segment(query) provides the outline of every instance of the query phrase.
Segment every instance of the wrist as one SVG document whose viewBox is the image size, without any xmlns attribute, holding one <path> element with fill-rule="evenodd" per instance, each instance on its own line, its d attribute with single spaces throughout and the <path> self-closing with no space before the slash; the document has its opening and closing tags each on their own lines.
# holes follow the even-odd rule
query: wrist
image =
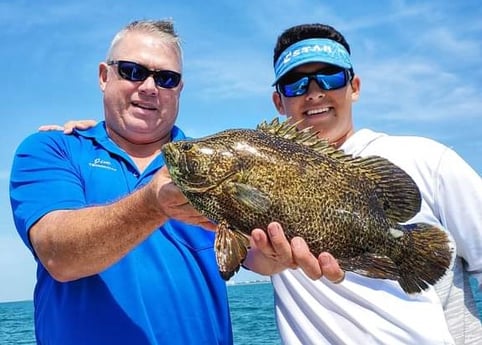
<svg viewBox="0 0 482 345">
<path fill-rule="evenodd" d="M 168 216 L 162 207 L 162 203 L 159 199 L 159 192 L 155 184 L 151 182 L 144 187 L 141 191 L 143 193 L 143 197 L 145 206 L 149 213 L 153 214 L 156 218 L 161 220 L 160 224 L 161 224 L 168 220 Z"/>
</svg>

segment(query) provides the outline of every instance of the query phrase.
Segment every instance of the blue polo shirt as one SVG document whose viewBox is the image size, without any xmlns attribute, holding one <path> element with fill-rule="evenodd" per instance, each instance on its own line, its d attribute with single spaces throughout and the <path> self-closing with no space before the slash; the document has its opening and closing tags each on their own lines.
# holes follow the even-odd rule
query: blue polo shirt
<svg viewBox="0 0 482 345">
<path fill-rule="evenodd" d="M 10 184 L 10 195 L 15 224 L 19 234 L 38 262 L 37 281 L 34 293 L 35 317 L 35 328 L 38 344 L 84 345 L 127 344 L 232 344 L 232 334 L 225 283 L 220 277 L 213 252 L 214 233 L 173 220 L 167 222 L 113 266 L 96 275 L 66 283 L 55 281 L 36 257 L 28 238 L 28 231 L 43 215 L 55 210 L 75 209 L 114 202 L 146 184 L 164 163 L 160 154 L 141 175 L 132 160 L 108 138 L 104 122 L 100 122 L 96 127 L 69 135 L 54 131 L 35 133 L 24 140 L 19 147 L 14 158 Z M 172 132 L 172 140 L 185 139 L 183 132 L 175 126 Z"/>
</svg>

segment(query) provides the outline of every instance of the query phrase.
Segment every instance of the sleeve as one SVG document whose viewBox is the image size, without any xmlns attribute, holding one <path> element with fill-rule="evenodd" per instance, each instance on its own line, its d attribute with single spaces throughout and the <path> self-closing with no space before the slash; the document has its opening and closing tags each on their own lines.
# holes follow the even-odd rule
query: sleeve
<svg viewBox="0 0 482 345">
<path fill-rule="evenodd" d="M 51 132 L 44 132 L 31 135 L 20 144 L 14 156 L 10 180 L 10 200 L 16 229 L 27 246 L 33 252 L 29 239 L 28 232 L 32 225 L 46 214 L 54 210 L 78 208 L 85 204 L 85 200 L 81 175 L 73 162 L 72 155 L 67 144 L 68 141 L 77 140 L 72 136 L 66 136 L 61 133 Z"/>
<path fill-rule="evenodd" d="M 455 152 L 447 147 L 442 156 L 438 169 L 435 190 L 437 191 L 435 204 L 439 206 L 439 212 L 442 223 L 450 232 L 453 236 L 457 245 L 457 255 L 463 258 L 467 265 L 467 269 L 473 278 L 477 279 L 478 295 L 482 298 L 482 188 L 482 180 L 478 173 L 473 169 Z"/>
</svg>

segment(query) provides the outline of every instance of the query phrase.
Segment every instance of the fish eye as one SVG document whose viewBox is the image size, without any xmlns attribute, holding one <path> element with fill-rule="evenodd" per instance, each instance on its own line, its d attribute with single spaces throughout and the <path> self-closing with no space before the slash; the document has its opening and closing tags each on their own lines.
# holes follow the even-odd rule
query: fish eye
<svg viewBox="0 0 482 345">
<path fill-rule="evenodd" d="M 191 149 L 193 145 L 193 144 L 189 142 L 185 142 L 181 144 L 181 149 L 185 151 L 187 151 Z"/>
</svg>

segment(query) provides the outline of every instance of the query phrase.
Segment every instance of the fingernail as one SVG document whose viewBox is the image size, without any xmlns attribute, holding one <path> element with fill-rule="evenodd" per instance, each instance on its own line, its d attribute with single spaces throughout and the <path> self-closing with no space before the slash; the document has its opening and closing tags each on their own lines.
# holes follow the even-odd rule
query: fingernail
<svg viewBox="0 0 482 345">
<path fill-rule="evenodd" d="M 276 224 L 271 224 L 268 228 L 268 232 L 270 236 L 270 237 L 275 236 L 277 236 L 279 233 L 279 228 L 278 224 L 274 223 Z"/>
<path fill-rule="evenodd" d="M 297 249 L 301 248 L 302 243 L 300 238 L 296 237 L 292 239 L 291 244 L 293 249 Z"/>
<path fill-rule="evenodd" d="M 257 232 L 253 232 L 251 236 L 255 242 L 256 242 L 260 241 L 261 237 L 261 235 Z"/>
<path fill-rule="evenodd" d="M 321 253 L 320 255 L 320 259 L 322 263 L 322 265 L 327 265 L 331 263 L 331 257 L 325 253 Z"/>
</svg>

